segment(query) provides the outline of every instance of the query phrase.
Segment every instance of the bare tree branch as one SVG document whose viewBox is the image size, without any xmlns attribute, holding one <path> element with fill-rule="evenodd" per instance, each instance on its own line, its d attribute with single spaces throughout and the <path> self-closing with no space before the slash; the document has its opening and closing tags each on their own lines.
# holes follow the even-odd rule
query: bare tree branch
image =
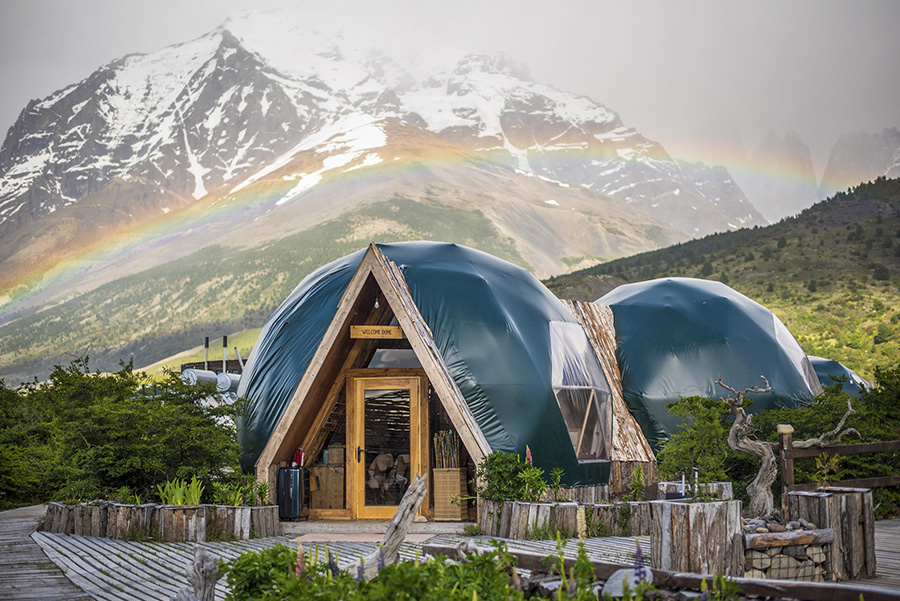
<svg viewBox="0 0 900 601">
<path fill-rule="evenodd" d="M 849 428 L 842 430 L 847 419 L 856 412 L 852 409 L 851 398 L 848 397 L 847 402 L 848 409 L 836 427 L 830 431 L 823 434 L 816 438 L 812 438 L 804 441 L 793 441 L 793 448 L 799 448 L 822 447 L 832 443 L 840 442 L 843 436 L 850 433 L 854 433 L 861 437 L 860 433 L 854 428 Z"/>
</svg>

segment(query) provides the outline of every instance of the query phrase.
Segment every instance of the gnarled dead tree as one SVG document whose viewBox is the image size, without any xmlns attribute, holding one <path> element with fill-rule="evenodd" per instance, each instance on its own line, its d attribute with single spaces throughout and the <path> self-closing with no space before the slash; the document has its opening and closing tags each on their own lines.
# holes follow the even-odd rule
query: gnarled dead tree
<svg viewBox="0 0 900 601">
<path fill-rule="evenodd" d="M 774 455 L 777 444 L 760 441 L 750 437 L 752 422 L 752 415 L 747 415 L 743 408 L 745 396 L 751 393 L 771 393 L 772 388 L 765 376 L 761 376 L 765 383 L 765 388 L 753 387 L 739 391 L 725 384 L 718 378 L 716 382 L 719 386 L 731 392 L 733 396 L 722 399 L 729 407 L 729 412 L 736 418 L 728 434 L 728 445 L 734 450 L 748 453 L 762 461 L 758 474 L 746 489 L 750 498 L 749 512 L 751 516 L 768 518 L 775 514 L 773 493 L 771 488 L 777 476 L 777 462 Z M 854 412 L 848 398 L 848 410 L 834 429 L 816 438 L 796 442 L 792 445 L 797 448 L 805 448 L 824 445 L 833 442 L 839 442 L 844 435 L 850 432 L 859 433 L 853 428 L 843 429 L 845 422 Z"/>
</svg>

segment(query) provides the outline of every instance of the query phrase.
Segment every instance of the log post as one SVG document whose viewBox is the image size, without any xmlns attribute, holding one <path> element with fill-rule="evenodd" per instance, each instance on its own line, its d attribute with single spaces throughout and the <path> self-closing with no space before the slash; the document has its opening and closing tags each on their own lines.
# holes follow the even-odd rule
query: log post
<svg viewBox="0 0 900 601">
<path fill-rule="evenodd" d="M 779 438 L 782 492 L 782 509 L 785 520 L 789 518 L 789 510 L 788 495 L 794 483 L 793 464 L 793 455 L 792 457 L 793 443 L 792 434 L 794 430 L 792 426 L 788 424 L 780 424 L 776 427 Z"/>
<path fill-rule="evenodd" d="M 693 503 L 662 501 L 650 501 L 650 510 L 652 518 L 651 533 L 651 565 L 653 569 L 704 574 L 722 574 L 735 577 L 743 576 L 744 568 L 743 536 L 741 529 L 741 501 L 724 501 L 704 503 Z"/>
<path fill-rule="evenodd" d="M 193 590 L 193 594 L 185 586 L 173 597 L 171 601 L 215 601 L 215 587 L 219 572 L 216 558 L 210 555 L 203 547 L 196 545 L 194 549 L 194 558 L 187 566 L 187 576 Z"/>
</svg>

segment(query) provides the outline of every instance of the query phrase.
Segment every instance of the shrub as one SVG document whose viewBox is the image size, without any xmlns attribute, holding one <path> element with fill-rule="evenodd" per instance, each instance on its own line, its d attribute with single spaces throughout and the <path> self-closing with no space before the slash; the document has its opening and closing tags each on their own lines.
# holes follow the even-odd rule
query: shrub
<svg viewBox="0 0 900 601">
<path fill-rule="evenodd" d="M 467 563 L 451 563 L 442 556 L 426 563 L 406 562 L 382 567 L 373 581 L 360 580 L 337 567 L 337 559 L 326 550 L 324 562 L 319 561 L 318 550 L 313 558 L 308 552 L 298 563 L 296 552 L 281 544 L 273 547 L 243 554 L 229 564 L 220 564 L 221 570 L 231 588 L 225 601 L 290 601 L 299 600 L 337 601 L 388 600 L 466 601 L 474 599 L 485 601 L 523 600 L 522 593 L 508 583 L 515 559 L 499 544 L 489 554 L 469 556 Z M 585 592 L 589 585 L 582 585 Z"/>
<path fill-rule="evenodd" d="M 143 498 L 153 495 L 156 483 L 198 476 L 202 481 L 218 478 L 237 466 L 238 452 L 235 431 L 230 419 L 237 408 L 206 403 L 211 388 L 186 386 L 172 373 L 157 387 L 157 394 L 144 394 L 144 385 L 151 383 L 145 375 L 133 372 L 130 363 L 114 374 L 90 373 L 86 359 L 73 362 L 68 368 L 57 366 L 46 383 L 25 385 L 15 389 L 0 388 L 0 489 L 9 505 L 34 503 L 52 500 L 78 501 L 110 497 L 124 488 Z"/>
<path fill-rule="evenodd" d="M 522 461 L 519 455 L 512 453 L 495 452 L 488 455 L 478 467 L 476 473 L 476 481 L 477 493 L 481 498 L 498 501 L 513 500 L 538 501 L 546 488 L 546 484 L 543 480 L 543 470 Z"/>
<path fill-rule="evenodd" d="M 679 431 L 672 436 L 659 454 L 659 469 L 661 474 L 668 478 L 680 477 L 681 473 L 690 474 L 694 467 L 698 468 L 700 482 L 711 482 L 725 479 L 724 465 L 729 451 L 727 443 L 728 426 L 725 420 L 728 414 L 726 405 L 721 401 L 695 396 L 681 398 L 678 402 L 667 405 L 671 414 L 682 419 L 683 423 L 679 425 Z"/>
</svg>

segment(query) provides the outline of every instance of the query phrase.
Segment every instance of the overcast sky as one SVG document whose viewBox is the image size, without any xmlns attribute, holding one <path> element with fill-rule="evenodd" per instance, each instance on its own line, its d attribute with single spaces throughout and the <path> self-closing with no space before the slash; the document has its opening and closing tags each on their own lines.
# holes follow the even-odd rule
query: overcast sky
<svg viewBox="0 0 900 601">
<path fill-rule="evenodd" d="M 528 66 L 536 80 L 591 97 L 619 113 L 625 123 L 661 143 L 675 156 L 714 163 L 722 147 L 712 143 L 739 134 L 750 155 L 770 127 L 781 135 L 792 129 L 810 146 L 819 177 L 833 143 L 843 133 L 855 131 L 878 132 L 884 127 L 900 126 L 900 0 L 884 0 L 624 1 L 455 0 L 451 2 L 357 0 L 351 4 L 355 21 L 392 29 L 391 37 L 415 31 L 419 40 L 439 40 L 463 49 L 502 50 Z M 278 6 L 285 1 L 189 0 L 0 0 L 0 131 L 6 132 L 30 99 L 41 98 L 92 73 L 96 68 L 128 53 L 148 52 L 202 35 L 220 25 L 229 14 L 250 8 Z"/>
</svg>

